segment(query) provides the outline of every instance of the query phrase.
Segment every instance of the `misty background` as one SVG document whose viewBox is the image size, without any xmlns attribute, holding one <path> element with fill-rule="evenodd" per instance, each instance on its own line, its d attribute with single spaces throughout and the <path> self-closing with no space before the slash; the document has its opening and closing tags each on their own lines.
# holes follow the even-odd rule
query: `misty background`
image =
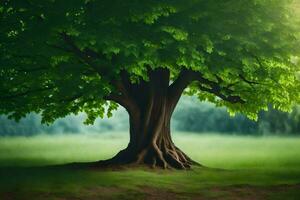
<svg viewBox="0 0 300 200">
<path fill-rule="evenodd" d="M 291 113 L 285 113 L 275 110 L 270 107 L 268 112 L 260 112 L 258 121 L 252 121 L 240 114 L 238 114 L 234 117 L 230 117 L 225 107 L 217 107 L 213 104 L 206 102 L 201 102 L 195 97 L 191 97 L 183 96 L 180 101 L 173 115 L 171 125 L 173 131 L 193 132 L 200 133 L 238 134 L 243 135 L 300 135 L 300 106 L 296 106 Z M 64 118 L 56 120 L 55 123 L 49 126 L 41 124 L 41 119 L 40 115 L 34 113 L 28 114 L 26 118 L 22 119 L 18 123 L 12 120 L 7 119 L 5 115 L 0 115 L 0 135 L 5 136 L 13 135 L 17 136 L 21 135 L 26 136 L 41 134 L 61 134 L 66 133 L 70 134 L 89 133 L 96 133 L 128 131 L 129 129 L 128 113 L 121 106 L 116 112 L 115 110 L 113 117 L 104 119 L 98 118 L 93 125 L 84 125 L 83 123 L 86 117 L 84 113 L 77 115 L 70 115 Z"/>
</svg>

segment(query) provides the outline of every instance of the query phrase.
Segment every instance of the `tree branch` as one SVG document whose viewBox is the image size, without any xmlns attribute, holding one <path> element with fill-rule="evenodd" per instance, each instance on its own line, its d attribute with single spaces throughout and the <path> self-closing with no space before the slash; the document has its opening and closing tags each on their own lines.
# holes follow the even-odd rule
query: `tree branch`
<svg viewBox="0 0 300 200">
<path fill-rule="evenodd" d="M 111 94 L 109 95 L 104 97 L 104 100 L 111 101 L 113 101 L 119 104 L 127 110 L 129 114 L 134 114 L 138 115 L 140 111 L 140 110 L 135 103 L 131 98 L 125 95 L 121 95 Z"/>
<path fill-rule="evenodd" d="M 94 63 L 95 60 L 98 59 L 102 62 L 106 62 L 107 61 L 104 55 L 102 55 L 88 48 L 86 48 L 83 50 L 80 49 L 75 43 L 72 39 L 72 37 L 67 34 L 68 33 L 62 32 L 59 34 L 61 38 L 66 44 L 69 48 L 65 48 L 57 45 L 49 44 L 48 45 L 60 50 L 70 53 L 72 53 L 74 54 L 98 73 L 100 76 L 104 77 L 108 77 L 109 75 L 109 66 L 98 66 L 100 65 Z"/>
<path fill-rule="evenodd" d="M 226 86 L 222 86 L 222 85 L 224 81 L 219 77 L 217 77 L 217 82 L 209 80 L 210 79 L 205 78 L 201 72 L 196 72 L 191 70 L 185 69 L 180 72 L 180 73 L 178 77 L 169 88 L 169 94 L 170 99 L 174 99 L 172 103 L 176 105 L 181 95 L 186 87 L 194 81 L 196 81 L 200 84 L 198 86 L 200 90 L 211 93 L 222 99 L 231 103 L 245 103 L 245 100 L 244 100 L 240 97 L 236 95 L 233 95 L 234 91 L 230 89 L 230 85 Z"/>
<path fill-rule="evenodd" d="M 251 81 L 245 78 L 243 75 L 239 74 L 239 76 L 243 81 L 247 83 L 252 87 L 254 86 L 252 85 L 259 85 L 260 83 L 253 81 Z"/>
<path fill-rule="evenodd" d="M 253 57 L 261 68 L 266 68 L 262 62 L 261 61 L 259 57 L 253 53 L 249 51 L 245 50 L 249 55 Z M 270 76 L 266 78 L 268 78 L 271 79 L 274 83 L 280 87 L 282 86 L 278 83 L 279 82 L 275 80 Z M 266 85 L 268 84 L 263 84 Z"/>
<path fill-rule="evenodd" d="M 86 48 L 83 50 L 76 46 L 75 41 L 74 43 L 72 39 L 67 33 L 63 32 L 60 35 L 63 41 L 68 45 L 70 49 L 66 49 L 58 46 L 53 46 L 61 50 L 65 50 L 66 52 L 70 52 L 70 51 L 80 58 L 82 60 L 96 71 L 100 76 L 109 78 L 109 71 L 108 73 L 107 67 L 103 66 L 97 66 L 92 62 L 96 59 L 105 60 L 105 56 L 102 55 L 88 48 Z M 122 94 L 112 95 L 110 95 L 104 98 L 107 100 L 111 100 L 116 102 L 132 112 L 133 109 L 137 109 L 134 101 L 129 94 L 128 88 L 127 88 L 123 81 L 117 80 L 113 77 L 110 77 L 112 79 L 108 81 Z"/>
<path fill-rule="evenodd" d="M 205 87 L 200 84 L 198 86 L 200 90 L 214 94 L 220 98 L 225 101 L 227 101 L 231 103 L 245 103 L 245 99 L 244 101 L 241 97 L 234 95 L 224 95 L 218 87 L 213 88 L 209 88 Z"/>
<path fill-rule="evenodd" d="M 168 93 L 168 97 L 171 104 L 171 110 L 175 110 L 174 109 L 180 98 L 183 92 L 188 85 L 192 83 L 195 79 L 196 78 L 194 73 L 192 71 L 185 69 L 183 69 L 179 74 L 176 80 L 169 86 Z"/>
</svg>

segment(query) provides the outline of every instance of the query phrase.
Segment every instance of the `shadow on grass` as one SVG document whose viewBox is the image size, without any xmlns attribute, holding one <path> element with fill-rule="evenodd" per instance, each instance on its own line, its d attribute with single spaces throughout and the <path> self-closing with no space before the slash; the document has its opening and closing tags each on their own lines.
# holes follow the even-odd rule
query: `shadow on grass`
<svg viewBox="0 0 300 200">
<path fill-rule="evenodd" d="M 187 197 L 193 199 L 246 199 L 247 194 L 254 199 L 267 199 L 270 197 L 286 199 L 291 199 L 300 193 L 300 171 L 270 171 L 248 170 L 230 170 L 216 169 L 204 167 L 196 167 L 189 171 L 167 170 L 157 169 L 153 170 L 147 167 L 133 167 L 129 166 L 116 168 L 99 168 L 91 167 L 91 163 L 72 163 L 72 164 L 37 167 L 4 167 L 0 168 L 0 199 L 108 199 L 181 199 Z"/>
</svg>

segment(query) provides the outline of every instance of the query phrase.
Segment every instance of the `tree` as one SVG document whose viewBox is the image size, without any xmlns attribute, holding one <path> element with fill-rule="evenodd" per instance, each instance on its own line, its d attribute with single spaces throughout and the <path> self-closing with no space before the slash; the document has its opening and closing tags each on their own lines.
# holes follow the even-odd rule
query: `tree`
<svg viewBox="0 0 300 200">
<path fill-rule="evenodd" d="M 230 134 L 255 135 L 259 134 L 258 125 L 260 122 L 260 113 L 258 116 L 259 120 L 256 122 L 247 118 L 243 115 L 239 114 L 234 116 L 235 117 L 230 117 L 225 107 L 220 107 L 216 108 L 214 104 L 206 102 L 200 102 L 196 97 L 188 98 L 184 97 L 186 98 L 181 98 L 181 103 L 177 106 L 176 110 L 173 115 L 172 120 L 172 125 L 174 130 L 194 132 L 201 133 L 213 133 Z M 276 114 L 274 117 L 276 118 Z"/>
<path fill-rule="evenodd" d="M 292 104 L 299 101 L 299 85 L 297 60 L 299 55 L 299 24 L 295 7 L 293 1 L 271 0 L 212 0 L 208 1 L 202 0 L 164 0 L 160 1 L 132 0 L 74 0 L 70 1 L 48 0 L 2 0 L 0 6 L 1 21 L 0 88 L 0 113 L 6 114 L 17 120 L 31 112 L 42 113 L 43 123 L 51 123 L 56 119 L 72 113 L 86 112 L 88 116 L 85 123 L 92 123 L 98 116 L 102 117 L 107 112 L 108 116 L 119 104 L 128 110 L 130 121 L 130 140 L 127 148 L 108 161 L 98 163 L 115 164 L 142 163 L 165 168 L 188 168 L 195 163 L 173 143 L 170 133 L 170 119 L 180 97 L 184 92 L 189 95 L 197 95 L 200 100 L 206 100 L 219 105 L 224 105 L 232 112 L 241 112 L 254 119 L 260 109 L 266 109 L 270 103 L 276 108 L 282 110 L 290 110 Z"/>
<path fill-rule="evenodd" d="M 270 108 L 268 112 L 264 112 L 260 113 L 259 119 L 258 122 L 258 130 L 261 134 L 265 134 L 290 135 L 295 135 L 300 133 L 300 109 L 299 105 L 294 107 L 291 113 L 286 113 Z"/>
</svg>

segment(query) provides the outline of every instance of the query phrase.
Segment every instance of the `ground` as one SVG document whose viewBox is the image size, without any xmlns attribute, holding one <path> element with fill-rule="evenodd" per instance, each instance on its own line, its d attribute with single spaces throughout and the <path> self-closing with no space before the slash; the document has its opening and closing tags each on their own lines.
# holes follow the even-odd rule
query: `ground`
<svg viewBox="0 0 300 200">
<path fill-rule="evenodd" d="M 127 138 L 127 133 L 112 133 L 99 135 L 69 135 L 22 137 L 12 138 L 6 137 L 0 138 L 0 199 L 18 199 L 22 200 L 31 199 L 67 200 L 80 199 L 167 199 L 184 199 L 207 200 L 213 199 L 228 200 L 251 200 L 255 199 L 262 200 L 300 200 L 300 137 L 247 137 L 191 134 L 179 133 L 174 136 L 175 143 L 194 159 L 207 167 L 198 167 L 188 171 L 153 170 L 143 167 L 131 169 L 127 168 L 121 170 L 71 169 L 60 167 L 49 167 L 47 166 L 73 162 L 83 162 L 109 158 L 126 146 Z"/>
</svg>

